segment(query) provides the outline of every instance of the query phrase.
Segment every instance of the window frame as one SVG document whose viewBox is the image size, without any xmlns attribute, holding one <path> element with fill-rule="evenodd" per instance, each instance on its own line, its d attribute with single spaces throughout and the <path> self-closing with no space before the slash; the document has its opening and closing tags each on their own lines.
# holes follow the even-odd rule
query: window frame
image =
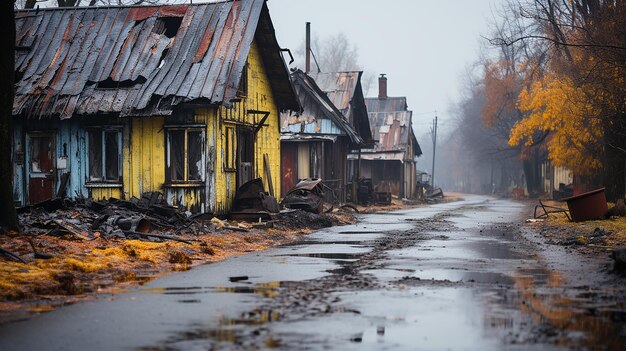
<svg viewBox="0 0 626 351">
<path fill-rule="evenodd" d="M 86 128 L 86 136 L 85 140 L 86 146 L 86 181 L 87 185 L 101 184 L 112 185 L 121 185 L 123 182 L 123 126 L 90 126 Z M 117 156 L 118 160 L 117 171 L 117 179 L 107 179 L 106 170 L 107 159 L 106 134 L 113 132 L 117 134 Z M 101 154 L 101 178 L 94 178 L 91 174 L 91 147 L 89 133 L 93 132 L 100 132 Z"/>
<path fill-rule="evenodd" d="M 224 140 L 224 153 L 223 168 L 225 172 L 236 172 L 237 168 L 237 129 L 235 125 L 225 125 Z"/>
<path fill-rule="evenodd" d="M 206 175 L 206 154 L 205 150 L 206 132 L 206 126 L 200 125 L 171 125 L 169 126 L 164 126 L 165 134 L 165 172 L 167 185 L 199 185 L 204 184 Z M 184 131 L 183 144 L 183 179 L 173 179 L 171 160 L 172 155 L 171 150 L 171 131 Z M 190 179 L 189 172 L 189 132 L 199 132 L 200 136 L 200 155 L 201 165 L 199 171 L 199 179 Z"/>
</svg>

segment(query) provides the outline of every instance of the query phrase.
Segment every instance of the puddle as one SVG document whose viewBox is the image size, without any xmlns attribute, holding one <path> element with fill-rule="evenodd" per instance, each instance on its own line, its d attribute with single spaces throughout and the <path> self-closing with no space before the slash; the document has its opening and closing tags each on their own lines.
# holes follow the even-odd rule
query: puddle
<svg viewBox="0 0 626 351">
<path fill-rule="evenodd" d="M 339 231 L 338 234 L 379 234 L 384 233 L 381 231 L 375 232 L 371 231 Z"/>
<path fill-rule="evenodd" d="M 329 241 L 318 240 L 314 241 L 305 241 L 289 243 L 280 246 L 284 248 L 291 247 L 296 247 L 303 246 L 301 247 L 312 245 L 349 245 L 353 247 L 369 247 L 368 241 L 364 241 L 356 240 L 351 241 L 347 240 L 343 241 Z"/>
<path fill-rule="evenodd" d="M 360 253 L 352 254 L 354 253 L 295 253 L 293 254 L 288 254 L 274 255 L 277 256 L 304 257 L 319 258 L 337 260 L 355 260 L 360 258 L 364 254 Z"/>
<path fill-rule="evenodd" d="M 183 300 L 179 300 L 176 302 L 183 303 L 201 303 L 201 300 L 199 299 L 185 299 Z"/>
</svg>

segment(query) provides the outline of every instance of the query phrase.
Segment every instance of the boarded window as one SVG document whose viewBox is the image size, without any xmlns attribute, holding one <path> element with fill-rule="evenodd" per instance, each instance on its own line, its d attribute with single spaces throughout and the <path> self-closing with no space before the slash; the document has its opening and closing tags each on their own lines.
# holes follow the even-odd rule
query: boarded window
<svg viewBox="0 0 626 351">
<path fill-rule="evenodd" d="M 117 128 L 92 128 L 87 131 L 88 155 L 88 177 L 90 181 L 119 182 L 121 173 L 120 165 L 121 159 L 121 131 Z"/>
<path fill-rule="evenodd" d="M 182 128 L 173 128 L 167 130 L 167 164 L 169 181 L 174 182 L 202 181 L 204 168 L 203 165 L 204 155 L 204 135 L 202 129 Z"/>
</svg>

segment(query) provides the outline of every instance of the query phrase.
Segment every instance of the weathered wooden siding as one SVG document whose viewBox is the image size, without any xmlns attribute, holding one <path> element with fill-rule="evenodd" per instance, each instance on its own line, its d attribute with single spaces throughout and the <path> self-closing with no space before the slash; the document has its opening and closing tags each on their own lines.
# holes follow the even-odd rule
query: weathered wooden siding
<svg viewBox="0 0 626 351">
<path fill-rule="evenodd" d="M 130 143 L 123 146 L 127 150 L 122 154 L 128 157 L 128 162 L 124 162 L 124 168 L 128 170 L 128 177 L 124 177 L 124 193 L 129 197 L 134 196 L 140 198 L 142 193 L 156 191 L 162 191 L 162 186 L 165 182 L 165 151 L 164 142 L 165 138 L 163 129 L 164 121 L 163 117 L 154 117 L 144 118 L 138 117 L 132 119 L 130 125 Z"/>
<path fill-rule="evenodd" d="M 230 210 L 237 186 L 237 173 L 225 170 L 226 138 L 226 126 L 257 126 L 264 116 L 260 114 L 250 113 L 251 110 L 270 112 L 269 116 L 255 137 L 254 178 L 262 177 L 266 191 L 270 187 L 266 176 L 263 162 L 264 154 L 268 154 L 270 172 L 275 196 L 280 196 L 280 141 L 279 112 L 273 95 L 268 77 L 255 40 L 252 45 L 248 58 L 248 80 L 247 97 L 241 101 L 234 103 L 232 108 L 220 107 L 217 114 L 218 125 L 214 126 L 209 125 L 207 132 L 209 136 L 216 135 L 215 142 L 215 166 L 216 170 L 215 183 L 215 213 L 225 213 Z M 208 137 L 210 144 L 212 138 Z"/>
</svg>

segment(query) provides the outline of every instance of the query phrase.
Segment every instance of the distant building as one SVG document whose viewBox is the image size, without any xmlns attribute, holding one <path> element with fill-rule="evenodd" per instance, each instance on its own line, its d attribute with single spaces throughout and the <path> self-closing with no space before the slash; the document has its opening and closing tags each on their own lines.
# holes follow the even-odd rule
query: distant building
<svg viewBox="0 0 626 351">
<path fill-rule="evenodd" d="M 325 184 L 334 191 L 334 196 L 327 196 L 327 201 L 345 201 L 345 185 L 347 181 L 347 156 L 350 150 L 366 145 L 364 137 L 370 139 L 369 128 L 360 83 L 360 72 L 354 73 L 353 80 L 340 82 L 334 77 L 343 77 L 344 73 L 333 74 L 333 78 L 327 84 L 336 90 L 328 94 L 322 90 L 315 79 L 300 70 L 296 70 L 290 76 L 303 110 L 302 112 L 294 111 L 281 114 L 281 170 L 283 195 L 301 179 L 308 178 L 322 178 Z M 348 90 L 343 92 L 345 103 L 341 104 L 342 111 L 331 100 L 339 95 L 338 89 Z M 358 132 L 355 126 L 362 131 L 365 125 L 365 137 Z"/>
<path fill-rule="evenodd" d="M 379 97 L 366 98 L 365 102 L 368 113 L 372 136 L 376 143 L 372 148 L 364 148 L 360 150 L 360 154 L 356 152 L 351 153 L 349 158 L 355 160 L 360 157 L 359 178 L 371 178 L 375 188 L 391 188 L 391 193 L 401 198 L 407 198 L 411 199 L 416 197 L 416 160 L 422 153 L 421 149 L 414 134 L 412 126 L 412 111 L 408 110 L 406 97 L 388 97 L 387 92 L 387 78 L 383 74 L 379 79 Z"/>
</svg>

